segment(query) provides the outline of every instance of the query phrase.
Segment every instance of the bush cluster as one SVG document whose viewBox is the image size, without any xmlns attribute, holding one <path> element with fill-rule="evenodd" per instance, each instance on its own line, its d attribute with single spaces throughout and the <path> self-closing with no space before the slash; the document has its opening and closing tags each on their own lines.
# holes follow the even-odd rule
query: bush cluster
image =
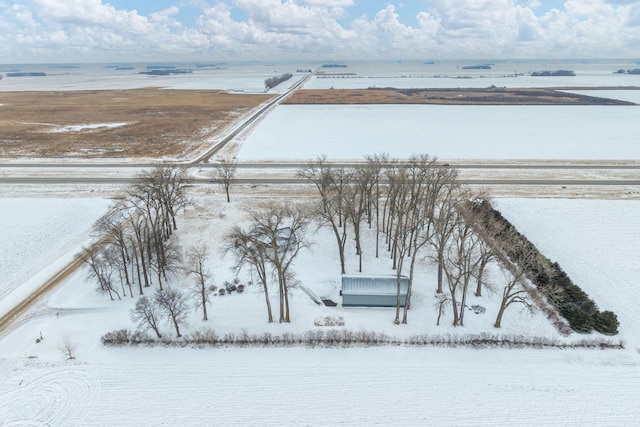
<svg viewBox="0 0 640 427">
<path fill-rule="evenodd" d="M 316 326 L 344 326 L 345 324 L 344 318 L 340 316 L 327 316 L 323 318 L 314 320 L 314 325 Z"/>
<path fill-rule="evenodd" d="M 224 346 L 253 347 L 288 347 L 293 346 L 326 347 L 376 346 L 389 345 L 447 347 L 471 346 L 481 348 L 501 347 L 506 348 L 577 348 L 624 349 L 624 343 L 605 340 L 584 340 L 570 344 L 552 338 L 515 335 L 474 334 L 460 335 L 445 334 L 441 335 L 416 335 L 405 338 L 395 338 L 382 333 L 363 330 L 354 332 L 346 329 L 316 330 L 299 333 L 284 332 L 281 336 L 266 332 L 261 334 L 249 334 L 245 329 L 238 334 L 228 333 L 220 337 L 213 329 L 205 329 L 177 339 L 166 338 L 158 339 L 152 338 L 145 333 L 129 331 L 125 329 L 106 333 L 102 338 L 103 345 L 113 346 L 133 346 L 150 345 L 207 347 Z"/>
<path fill-rule="evenodd" d="M 572 330 L 581 333 L 588 333 L 594 330 L 609 335 L 617 335 L 619 323 L 616 314 L 610 311 L 600 312 L 596 304 L 583 290 L 573 283 L 557 262 L 552 262 L 538 251 L 536 247 L 496 210 L 486 201 L 476 207 L 482 212 L 481 218 L 483 227 L 490 235 L 498 250 L 507 255 L 512 262 L 520 262 L 519 267 L 524 269 L 529 280 L 546 295 L 548 300 L 568 322 Z M 524 252 L 534 256 L 521 256 Z"/>
</svg>

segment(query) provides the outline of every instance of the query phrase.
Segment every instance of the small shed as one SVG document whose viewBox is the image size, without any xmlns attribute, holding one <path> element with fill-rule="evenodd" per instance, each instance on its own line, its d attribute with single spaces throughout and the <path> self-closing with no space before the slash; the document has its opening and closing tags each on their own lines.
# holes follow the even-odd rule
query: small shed
<svg viewBox="0 0 640 427">
<path fill-rule="evenodd" d="M 382 276 L 343 275 L 341 288 L 342 304 L 345 307 L 395 307 L 397 300 L 397 277 L 393 275 Z M 400 305 L 403 306 L 407 297 L 408 287 L 408 277 L 401 275 L 400 282 Z"/>
</svg>

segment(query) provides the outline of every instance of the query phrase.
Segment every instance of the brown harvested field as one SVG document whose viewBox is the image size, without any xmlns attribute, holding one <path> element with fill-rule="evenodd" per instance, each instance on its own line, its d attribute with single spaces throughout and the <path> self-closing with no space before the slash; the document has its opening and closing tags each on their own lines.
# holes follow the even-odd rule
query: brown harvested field
<svg viewBox="0 0 640 427">
<path fill-rule="evenodd" d="M 165 90 L 157 88 L 128 90 L 32 92 L 0 92 L 0 158 L 38 157 L 46 158 L 130 158 L 185 157 L 201 148 L 206 139 L 216 135 L 229 123 L 271 98 L 272 95 L 248 94 L 230 94 L 223 91 L 183 90 Z"/>
<path fill-rule="evenodd" d="M 318 90 L 298 90 L 284 102 L 290 104 L 435 104 L 458 105 L 632 105 L 628 102 L 560 92 L 559 90 L 540 88 L 495 88 L 415 89 L 378 88 L 374 89 L 340 89 Z"/>
</svg>

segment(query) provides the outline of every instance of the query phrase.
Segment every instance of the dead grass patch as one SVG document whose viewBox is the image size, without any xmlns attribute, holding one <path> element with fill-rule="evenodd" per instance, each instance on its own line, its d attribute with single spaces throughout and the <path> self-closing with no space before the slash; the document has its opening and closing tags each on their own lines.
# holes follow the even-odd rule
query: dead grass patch
<svg viewBox="0 0 640 427">
<path fill-rule="evenodd" d="M 567 93 L 552 89 L 544 88 L 484 88 L 424 89 L 370 88 L 372 89 L 342 89 L 300 90 L 292 94 L 285 102 L 289 104 L 433 104 L 456 105 L 629 105 L 633 103 L 610 99 Z"/>
<path fill-rule="evenodd" d="M 271 95 L 249 94 L 231 94 L 223 91 L 183 90 L 165 90 L 157 88 L 128 90 L 24 92 L 0 92 L 0 158 L 32 157 L 48 158 L 69 157 L 96 158 L 180 157 L 199 150 L 208 138 L 214 137 L 231 122 L 271 98 Z M 57 132 L 50 131 L 67 126 L 80 126 L 76 130 Z M 121 126 L 81 127 L 87 125 L 110 124 L 127 123 Z"/>
</svg>

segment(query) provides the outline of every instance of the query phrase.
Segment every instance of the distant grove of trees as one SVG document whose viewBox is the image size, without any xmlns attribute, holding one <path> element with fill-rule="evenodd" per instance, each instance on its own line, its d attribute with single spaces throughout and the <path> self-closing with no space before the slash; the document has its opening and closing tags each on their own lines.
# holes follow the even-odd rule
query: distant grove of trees
<svg viewBox="0 0 640 427">
<path fill-rule="evenodd" d="M 629 74 L 636 75 L 640 74 L 640 68 L 636 68 L 632 69 L 627 69 L 629 70 L 620 69 L 615 72 L 617 74 Z"/>
<path fill-rule="evenodd" d="M 293 74 L 289 73 L 286 73 L 279 76 L 276 76 L 265 79 L 265 88 L 268 90 L 291 78 Z"/>
<path fill-rule="evenodd" d="M 531 73 L 531 76 L 575 76 L 575 72 L 571 70 L 556 70 L 554 71 L 535 71 Z"/>
</svg>

